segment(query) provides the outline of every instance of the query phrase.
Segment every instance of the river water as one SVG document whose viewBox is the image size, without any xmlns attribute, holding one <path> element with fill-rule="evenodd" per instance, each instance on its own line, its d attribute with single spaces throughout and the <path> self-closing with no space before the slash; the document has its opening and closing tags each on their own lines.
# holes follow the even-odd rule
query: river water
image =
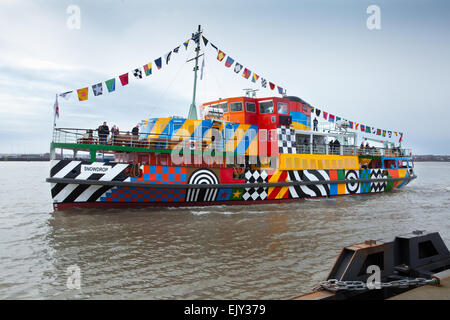
<svg viewBox="0 0 450 320">
<path fill-rule="evenodd" d="M 83 209 L 53 213 L 49 187 L 45 180 L 48 175 L 49 162 L 0 162 L 0 299 L 288 299 L 311 290 L 313 286 L 325 278 L 343 246 L 371 239 L 392 240 L 396 235 L 416 230 L 439 231 L 446 244 L 450 247 L 450 163 L 416 163 L 416 173 L 420 177 L 401 190 L 383 194 L 341 197 L 332 199 L 308 200 L 278 205 L 200 207 L 187 209 L 160 209 L 107 210 Z M 73 275 L 68 270 L 72 265 L 80 271 L 80 289 L 74 288 Z"/>
</svg>

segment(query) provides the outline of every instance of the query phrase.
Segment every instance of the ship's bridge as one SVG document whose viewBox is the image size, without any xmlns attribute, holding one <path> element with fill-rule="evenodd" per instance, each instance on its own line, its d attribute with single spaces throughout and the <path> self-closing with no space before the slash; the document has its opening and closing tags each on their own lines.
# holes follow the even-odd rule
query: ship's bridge
<svg viewBox="0 0 450 320">
<path fill-rule="evenodd" d="M 244 123 L 256 125 L 260 128 L 269 129 L 275 129 L 280 126 L 290 126 L 295 129 L 302 130 L 311 130 L 311 106 L 298 97 L 289 96 L 281 98 L 277 97 L 259 98 L 245 97 L 243 96 L 217 100 L 205 103 L 200 106 L 201 113 L 204 119 L 217 119 L 237 123 Z"/>
</svg>

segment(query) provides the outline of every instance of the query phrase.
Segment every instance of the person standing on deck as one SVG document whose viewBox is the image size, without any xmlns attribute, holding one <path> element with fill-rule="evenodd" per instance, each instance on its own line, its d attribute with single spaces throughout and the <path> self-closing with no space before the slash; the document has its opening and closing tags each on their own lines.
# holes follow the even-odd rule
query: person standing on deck
<svg viewBox="0 0 450 320">
<path fill-rule="evenodd" d="M 107 122 L 104 122 L 98 129 L 99 143 L 102 144 L 106 144 L 108 136 L 109 136 L 110 130 L 109 132 L 109 127 L 107 126 Z"/>
<path fill-rule="evenodd" d="M 132 135 L 134 136 L 138 136 L 139 134 L 139 124 L 137 124 L 132 130 Z"/>
<path fill-rule="evenodd" d="M 318 122 L 317 118 L 314 118 L 313 123 L 313 131 L 318 131 Z"/>
<path fill-rule="evenodd" d="M 132 130 L 132 146 L 135 146 L 135 142 L 138 141 L 139 137 L 138 139 L 139 133 L 139 124 L 137 124 Z"/>
<path fill-rule="evenodd" d="M 119 134 L 119 128 L 115 125 L 114 125 L 111 130 L 111 141 L 112 145 L 114 145 Z"/>
</svg>

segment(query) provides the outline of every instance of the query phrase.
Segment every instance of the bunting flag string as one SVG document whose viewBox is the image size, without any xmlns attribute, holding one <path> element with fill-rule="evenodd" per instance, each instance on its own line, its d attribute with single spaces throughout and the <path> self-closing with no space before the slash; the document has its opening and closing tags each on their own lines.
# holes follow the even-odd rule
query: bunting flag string
<svg viewBox="0 0 450 320">
<path fill-rule="evenodd" d="M 238 75 L 243 69 L 242 77 L 256 84 L 259 80 L 260 87 L 272 90 L 276 87 L 279 94 L 284 96 L 287 93 L 285 89 L 268 80 L 264 77 L 262 77 L 236 61 L 202 35 L 201 38 L 205 48 L 209 46 L 214 49 L 217 54 L 217 60 L 221 62 L 225 60 L 224 64 L 226 68 L 230 68 L 234 65 L 233 71 Z M 394 138 L 399 137 L 399 143 L 402 141 L 403 133 L 396 131 L 385 130 L 369 126 L 357 122 L 344 120 L 348 123 L 348 127 L 353 130 L 389 138 Z M 162 69 L 163 57 L 166 65 L 168 65 L 172 56 L 172 52 L 179 53 L 181 45 L 177 45 L 174 49 L 163 56 L 138 68 L 133 69 L 131 72 L 136 79 L 143 79 L 142 67 L 146 76 L 152 75 L 152 67 L 153 61 L 158 70 Z M 311 114 L 319 118 L 322 113 L 323 118 L 329 122 L 334 123 L 338 123 L 342 118 L 326 112 L 315 107 L 311 107 Z M 89 94 L 89 87 L 85 87 L 76 90 L 79 102 L 88 100 Z M 98 96 L 103 95 L 103 82 L 101 82 L 90 86 L 94 96 Z M 116 91 L 116 79 L 115 77 L 105 81 L 106 88 L 108 93 Z M 122 86 L 129 85 L 129 72 L 119 75 L 119 79 Z M 199 33 L 182 43 L 187 51 L 191 39 L 196 43 L 199 43 L 200 39 Z M 58 95 L 64 99 L 68 99 L 74 91 L 67 91 Z M 268 82 L 269 88 L 266 87 Z"/>
<path fill-rule="evenodd" d="M 255 85 L 260 79 L 260 84 L 262 88 L 267 88 L 267 82 L 268 82 L 266 78 L 261 77 L 253 72 L 253 76 L 249 68 L 244 66 L 228 56 L 225 62 L 225 67 L 230 68 L 234 63 L 234 72 L 238 74 L 243 70 L 242 77 L 246 79 L 250 79 Z M 226 55 L 225 53 L 210 41 L 203 36 L 202 37 L 203 41 L 206 49 L 208 42 L 211 47 L 215 49 L 217 53 L 217 60 L 221 62 L 225 59 Z M 273 82 L 269 82 L 269 87 L 272 91 L 277 87 L 279 95 L 285 95 L 287 91 L 283 88 L 274 84 Z"/>
<path fill-rule="evenodd" d="M 224 52 L 203 36 L 202 37 L 205 47 L 209 43 L 211 47 L 215 49 L 217 53 L 217 61 L 222 62 L 225 58 L 225 67 L 230 68 L 234 63 L 234 72 L 238 74 L 243 70 L 242 77 L 246 79 L 250 79 L 255 85 L 258 81 L 262 88 L 267 88 L 267 82 L 271 91 L 277 88 L 278 93 L 281 95 L 286 95 L 286 90 L 272 82 L 269 81 L 265 78 L 260 76 L 253 72 L 253 75 L 248 67 L 244 66 L 225 54 Z M 315 107 L 311 107 L 312 115 L 316 114 L 316 117 L 320 117 L 321 113 L 325 120 L 331 123 L 339 123 L 342 119 L 348 123 L 348 128 L 354 130 L 361 130 L 361 132 L 386 137 L 392 137 L 392 132 L 361 124 L 357 122 L 347 120 L 333 114 L 328 113 Z M 394 130 L 394 136 L 398 135 Z"/>
<path fill-rule="evenodd" d="M 98 96 L 103 95 L 103 85 L 105 85 L 108 93 L 114 92 L 116 89 L 116 77 L 103 81 L 99 83 L 87 87 L 81 88 L 76 90 L 79 101 L 84 101 L 88 100 L 89 96 L 89 90 L 92 90 L 93 96 Z M 143 79 L 143 73 L 142 68 L 143 68 L 145 75 L 148 76 L 152 74 L 152 61 L 140 67 L 136 68 L 131 71 L 130 72 L 136 79 Z M 158 70 L 162 68 L 162 62 L 163 57 L 167 66 L 171 58 L 173 52 L 178 53 L 181 46 L 181 43 L 171 51 L 163 56 L 153 60 Z M 118 76 L 119 79 L 122 86 L 125 86 L 129 84 L 129 72 Z M 59 96 L 64 98 L 64 99 L 68 100 L 74 91 L 67 91 L 59 94 Z M 188 45 L 191 39 L 186 40 L 183 44 L 187 51 Z M 206 45 L 209 41 L 205 38 L 203 40 Z"/>
</svg>

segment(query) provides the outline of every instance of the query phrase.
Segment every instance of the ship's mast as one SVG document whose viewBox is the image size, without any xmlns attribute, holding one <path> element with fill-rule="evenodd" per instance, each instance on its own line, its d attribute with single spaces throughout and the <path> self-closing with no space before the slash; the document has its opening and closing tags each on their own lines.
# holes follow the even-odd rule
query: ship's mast
<svg viewBox="0 0 450 320">
<path fill-rule="evenodd" d="M 198 26 L 198 31 L 194 34 L 192 34 L 192 39 L 195 39 L 197 45 L 195 49 L 196 54 L 195 58 L 194 58 L 188 61 L 195 60 L 195 66 L 193 70 L 194 72 L 194 77 L 193 96 L 192 103 L 190 106 L 188 117 L 190 119 L 197 119 L 197 111 L 195 103 L 196 95 L 197 78 L 198 64 L 198 58 L 202 55 L 198 54 L 200 53 L 200 39 L 202 31 L 201 29 L 201 25 Z"/>
</svg>

